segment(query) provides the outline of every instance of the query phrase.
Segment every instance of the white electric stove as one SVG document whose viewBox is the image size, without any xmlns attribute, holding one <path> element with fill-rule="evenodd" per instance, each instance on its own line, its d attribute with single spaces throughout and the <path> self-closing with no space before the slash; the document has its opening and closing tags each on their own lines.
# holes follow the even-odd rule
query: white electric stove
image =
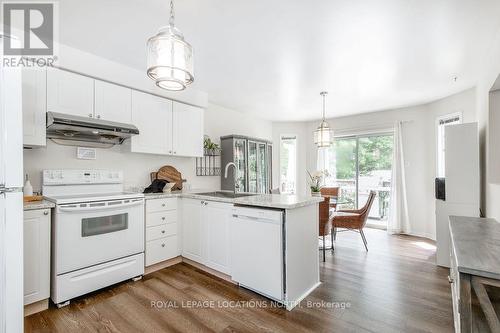
<svg viewBox="0 0 500 333">
<path fill-rule="evenodd" d="M 70 299 L 87 293 L 131 278 L 136 279 L 144 274 L 144 195 L 140 193 L 123 192 L 123 175 L 122 171 L 100 170 L 43 170 L 43 193 L 46 199 L 56 204 L 52 222 L 52 262 L 51 299 L 59 306 L 68 305 Z"/>
</svg>

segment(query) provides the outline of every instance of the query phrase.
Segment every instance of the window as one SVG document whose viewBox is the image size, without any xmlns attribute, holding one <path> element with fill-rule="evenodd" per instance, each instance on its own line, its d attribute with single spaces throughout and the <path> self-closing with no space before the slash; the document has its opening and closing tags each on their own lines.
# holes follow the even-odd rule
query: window
<svg viewBox="0 0 500 333">
<path fill-rule="evenodd" d="M 326 182 L 326 186 L 339 187 L 338 205 L 343 209 L 354 209 L 361 208 L 366 202 L 371 191 L 375 191 L 377 195 L 369 213 L 369 224 L 385 228 L 388 216 L 391 193 L 394 133 L 384 131 L 379 133 L 339 137 L 335 138 L 333 145 L 322 153 L 324 160 L 318 159 L 318 167 L 322 169 L 324 164 L 330 175 Z"/>
<path fill-rule="evenodd" d="M 296 136 L 290 135 L 282 135 L 280 139 L 280 189 L 281 193 L 296 194 L 296 168 L 297 160 L 296 156 L 297 148 L 297 140 Z"/>
<path fill-rule="evenodd" d="M 445 176 L 445 127 L 451 125 L 462 124 L 462 119 L 461 113 L 455 113 L 453 114 L 449 114 L 444 116 L 438 117 L 436 121 L 437 131 L 437 177 L 441 178 Z"/>
</svg>

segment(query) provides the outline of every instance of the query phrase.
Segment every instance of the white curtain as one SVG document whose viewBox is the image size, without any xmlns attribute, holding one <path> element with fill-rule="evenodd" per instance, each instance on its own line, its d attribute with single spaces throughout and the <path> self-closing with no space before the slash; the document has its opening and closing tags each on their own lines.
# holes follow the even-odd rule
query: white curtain
<svg viewBox="0 0 500 333">
<path fill-rule="evenodd" d="M 394 131 L 394 136 L 392 172 L 391 191 L 391 199 L 387 230 L 389 234 L 410 233 L 410 224 L 408 212 L 407 197 L 405 175 L 405 166 L 403 136 L 403 122 L 399 121 L 395 124 Z"/>
</svg>

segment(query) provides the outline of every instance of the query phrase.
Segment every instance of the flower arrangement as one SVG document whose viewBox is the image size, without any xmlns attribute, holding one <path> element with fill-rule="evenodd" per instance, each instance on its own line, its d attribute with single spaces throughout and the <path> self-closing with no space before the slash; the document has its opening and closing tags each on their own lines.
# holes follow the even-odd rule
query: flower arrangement
<svg viewBox="0 0 500 333">
<path fill-rule="evenodd" d="M 311 172 L 307 171 L 309 178 L 309 184 L 311 191 L 312 194 L 316 194 L 320 192 L 322 185 L 324 177 L 328 177 L 329 175 L 328 171 L 326 170 L 318 170 L 311 173 Z"/>
</svg>

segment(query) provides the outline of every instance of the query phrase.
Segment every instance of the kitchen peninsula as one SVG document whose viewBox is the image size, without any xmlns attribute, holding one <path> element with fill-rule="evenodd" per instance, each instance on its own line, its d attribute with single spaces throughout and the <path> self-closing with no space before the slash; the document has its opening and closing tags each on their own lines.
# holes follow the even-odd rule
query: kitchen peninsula
<svg viewBox="0 0 500 333">
<path fill-rule="evenodd" d="M 319 267 L 317 233 L 318 229 L 318 205 L 323 199 L 318 197 L 291 195 L 234 193 L 227 191 L 197 192 L 164 194 L 146 194 L 146 236 L 152 224 L 148 220 L 154 219 L 154 207 L 178 207 L 177 212 L 179 224 L 176 232 L 183 237 L 177 240 L 179 253 L 182 260 L 220 274 L 227 279 L 285 305 L 289 311 L 319 285 Z M 146 241 L 146 266 L 155 265 L 157 260 L 148 260 L 155 251 L 149 247 Z"/>
</svg>

